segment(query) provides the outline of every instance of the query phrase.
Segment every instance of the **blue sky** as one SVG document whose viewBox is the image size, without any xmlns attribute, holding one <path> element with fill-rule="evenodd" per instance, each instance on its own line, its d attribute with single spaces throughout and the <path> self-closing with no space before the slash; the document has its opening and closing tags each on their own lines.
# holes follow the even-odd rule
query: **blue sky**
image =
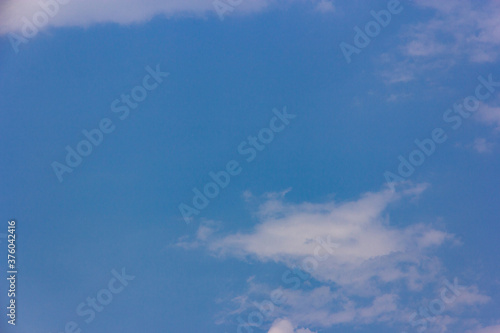
<svg viewBox="0 0 500 333">
<path fill-rule="evenodd" d="M 500 70 L 500 5 L 494 1 L 395 1 L 263 0 L 223 1 L 231 10 L 219 16 L 211 0 L 157 0 L 117 2 L 72 1 L 44 6 L 54 15 L 44 14 L 38 1 L 5 1 L 0 4 L 0 124 L 4 143 L 0 146 L 2 183 L 0 245 L 6 258 L 7 220 L 17 220 L 17 316 L 15 328 L 7 323 L 8 286 L 4 278 L 0 281 L 2 311 L 1 332 L 257 332 L 280 333 L 345 332 L 437 332 L 500 333 L 498 243 L 499 187 Z M 408 177 L 399 174 L 400 156 L 407 161 L 418 148 L 414 140 L 429 142 L 436 128 L 448 139 L 434 145 L 432 154 L 414 153 L 425 158 Z M 369 12 L 388 11 L 399 8 L 365 47 L 357 47 L 354 26 L 363 30 L 374 18 Z M 223 174 L 213 199 L 203 189 L 214 181 L 209 173 Z M 66 162 L 68 146 L 80 156 L 92 151 L 73 167 Z M 209 203 L 198 209 L 192 201 L 197 188 Z M 478 102 L 462 115 L 453 108 L 467 100 Z M 28 36 L 33 19 L 44 19 L 35 36 Z M 340 43 L 359 49 L 346 58 Z M 386 183 L 387 171 L 400 178 L 395 183 Z M 182 215 L 180 204 L 197 212 Z M 94 145 L 81 131 L 94 132 Z M 94 309 L 87 299 L 98 299 Z M 0 264 L 5 275 L 7 260 Z"/>
</svg>

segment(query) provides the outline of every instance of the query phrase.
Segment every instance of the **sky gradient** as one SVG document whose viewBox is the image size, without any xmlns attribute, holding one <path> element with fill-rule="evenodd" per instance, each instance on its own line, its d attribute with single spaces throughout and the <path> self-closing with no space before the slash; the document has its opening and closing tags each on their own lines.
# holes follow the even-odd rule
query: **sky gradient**
<svg viewBox="0 0 500 333">
<path fill-rule="evenodd" d="M 16 326 L 7 323 L 7 279 L 0 279 L 1 332 L 35 333 L 86 332 L 208 332 L 235 333 L 427 332 L 500 333 L 499 225 L 500 33 L 500 2 L 449 1 L 229 0 L 62 1 L 0 0 L 0 89 L 1 169 L 0 239 L 2 276 L 7 277 L 7 220 L 16 219 L 17 305 Z"/>
</svg>

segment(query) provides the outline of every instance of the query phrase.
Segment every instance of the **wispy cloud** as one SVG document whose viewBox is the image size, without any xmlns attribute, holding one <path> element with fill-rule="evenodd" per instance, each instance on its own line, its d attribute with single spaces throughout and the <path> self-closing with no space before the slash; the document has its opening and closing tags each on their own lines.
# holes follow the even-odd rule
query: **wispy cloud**
<svg viewBox="0 0 500 333">
<path fill-rule="evenodd" d="M 495 326 L 490 326 L 479 328 L 475 330 L 470 331 L 470 333 L 500 333 L 500 325 L 493 325 Z"/>
<path fill-rule="evenodd" d="M 272 325 L 268 332 L 269 333 L 315 333 L 308 329 L 304 329 L 300 328 L 296 329 L 294 327 L 290 321 L 286 319 L 277 319 Z"/>
<path fill-rule="evenodd" d="M 487 0 L 480 3 L 469 0 L 445 1 L 421 0 L 414 0 L 415 9 L 420 9 L 427 19 L 405 25 L 400 32 L 399 45 L 391 54 L 384 54 L 380 57 L 382 68 L 380 72 L 384 81 L 389 84 L 404 83 L 421 78 L 429 80 L 429 76 L 433 73 L 441 73 L 449 70 L 458 64 L 465 62 L 480 63 L 492 63 L 497 60 L 500 52 L 500 2 L 492 0 Z"/>
<path fill-rule="evenodd" d="M 389 205 L 403 198 L 418 195 L 426 186 L 419 186 L 404 190 L 398 193 L 386 189 L 375 193 L 367 193 L 357 200 L 343 203 L 330 202 L 322 204 L 305 203 L 299 204 L 290 204 L 278 197 L 271 198 L 261 205 L 258 212 L 260 222 L 251 233 L 235 233 L 220 238 L 214 237 L 207 239 L 207 246 L 213 253 L 222 256 L 251 257 L 263 262 L 269 261 L 280 262 L 290 266 L 308 256 L 314 255 L 315 244 L 314 240 L 320 237 L 331 237 L 332 242 L 340 245 L 331 258 L 314 272 L 314 277 L 321 281 L 330 281 L 345 287 L 362 290 L 365 294 L 370 290 L 375 294 L 377 289 L 373 284 L 374 278 L 387 282 L 405 279 L 411 288 L 419 289 L 419 282 L 423 277 L 417 268 L 426 250 L 453 240 L 453 236 L 424 224 L 420 224 L 402 228 L 392 225 L 386 211 Z M 404 263 L 410 265 L 403 270 L 400 266 Z"/>
<path fill-rule="evenodd" d="M 213 12 L 213 0 L 192 0 L 188 1 L 178 0 L 161 1 L 157 0 L 112 0 L 103 2 L 95 0 L 83 1 L 79 0 L 61 1 L 68 4 L 60 5 L 57 1 L 41 0 L 45 3 L 49 2 L 61 7 L 56 15 L 50 18 L 48 26 L 77 26 L 86 27 L 98 23 L 110 23 L 127 24 L 144 22 L 158 15 L 172 16 L 177 15 L 193 15 L 200 16 L 208 12 Z M 21 18 L 25 17 L 31 21 L 34 14 L 42 10 L 38 0 L 7 0 L 3 5 L 0 14 L 0 33 L 16 32 L 21 30 L 24 24 Z M 237 9 L 243 12 L 250 12 L 261 9 L 267 5 L 268 0 L 244 1 Z"/>
<path fill-rule="evenodd" d="M 476 138 L 472 144 L 470 145 L 469 146 L 473 148 L 476 152 L 481 153 L 489 153 L 493 151 L 493 146 L 495 145 L 487 140 L 488 139 L 482 138 Z"/>
<path fill-rule="evenodd" d="M 52 26 L 57 27 L 68 26 L 87 27 L 94 24 L 103 23 L 115 23 L 123 25 L 145 22 L 158 15 L 162 15 L 166 17 L 179 16 L 190 16 L 201 17 L 218 14 L 214 8 L 214 0 L 110 0 L 106 1 L 90 0 L 85 1 L 79 0 L 7 0 L 0 4 L 0 35 L 12 32 L 20 32 L 26 24 L 24 18 L 33 23 L 33 15 L 45 15 L 46 10 L 41 7 L 48 8 L 56 14 L 50 17 L 44 27 Z M 278 1 L 275 0 L 242 0 L 233 12 L 241 14 L 260 12 Z M 319 11 L 330 12 L 336 9 L 331 1 L 323 0 L 311 0 Z M 230 9 L 229 1 L 224 2 Z M 299 1 L 301 0 L 288 0 L 288 2 Z"/>
<path fill-rule="evenodd" d="M 497 130 L 500 130 L 500 106 L 496 106 L 499 104 L 494 104 L 490 105 L 482 104 L 479 109 L 477 115 L 477 120 L 485 124 L 495 126 Z"/>
<path fill-rule="evenodd" d="M 500 14 L 500 3 L 496 1 L 488 1 L 477 3 L 470 0 L 446 1 L 416 0 L 416 4 L 422 7 L 435 10 L 435 16 L 429 21 L 416 24 L 409 29 L 407 37 L 412 40 L 405 45 L 404 50 L 407 55 L 415 57 L 430 57 L 444 55 L 464 56 L 473 62 L 492 62 L 497 59 L 500 49 L 500 22 L 498 18 Z"/>
<path fill-rule="evenodd" d="M 314 255 L 318 237 L 327 237 L 331 243 L 339 245 L 328 258 L 320 262 L 314 270 L 307 272 L 323 286 L 301 290 L 294 288 L 282 289 L 286 299 L 286 306 L 276 307 L 273 319 L 286 318 L 291 319 L 275 321 L 269 332 L 300 332 L 299 327 L 319 328 L 348 323 L 368 324 L 375 322 L 404 322 L 408 320 L 408 304 L 403 304 L 400 299 L 402 290 L 410 293 L 421 292 L 425 286 L 437 284 L 443 277 L 443 269 L 439 259 L 433 253 L 443 244 L 455 245 L 459 243 L 455 236 L 424 223 L 401 227 L 401 222 L 392 220 L 389 213 L 390 207 L 405 199 L 414 199 L 422 194 L 428 185 L 406 185 L 397 191 L 387 189 L 363 194 L 359 199 L 344 202 L 308 203 L 289 204 L 284 198 L 287 192 L 266 195 L 256 212 L 259 222 L 251 232 L 239 232 L 223 235 L 210 231 L 210 226 L 202 225 L 195 240 L 183 240 L 178 245 L 185 247 L 190 242 L 207 248 L 212 254 L 222 257 L 248 258 L 261 262 L 274 262 L 283 264 L 292 269 L 299 266 L 301 261 Z M 261 298 L 269 286 L 257 284 L 252 277 L 248 282 L 250 287 L 246 294 L 237 298 L 242 312 L 252 306 L 247 300 Z M 469 287 L 463 297 L 455 306 L 471 306 L 485 303 L 489 298 L 481 295 L 477 287 Z M 446 321 L 442 315 L 439 320 Z M 251 197 L 247 192 L 246 198 Z"/>
<path fill-rule="evenodd" d="M 335 12 L 335 7 L 332 1 L 326 0 L 321 0 L 315 5 L 315 9 L 320 12 L 324 13 L 328 13 Z"/>
</svg>

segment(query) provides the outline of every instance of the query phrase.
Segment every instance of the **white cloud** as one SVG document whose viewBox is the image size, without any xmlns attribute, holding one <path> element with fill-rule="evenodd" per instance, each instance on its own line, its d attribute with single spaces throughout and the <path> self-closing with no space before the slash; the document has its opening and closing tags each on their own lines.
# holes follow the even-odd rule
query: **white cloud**
<svg viewBox="0 0 500 333">
<path fill-rule="evenodd" d="M 406 64 L 402 63 L 394 66 L 389 70 L 383 72 L 382 75 L 385 82 L 389 84 L 400 83 L 406 83 L 410 81 L 414 80 L 415 77 L 413 71 L 409 68 L 414 66 L 406 66 Z"/>
<path fill-rule="evenodd" d="M 373 278 L 386 283 L 404 279 L 410 288 L 419 289 L 421 283 L 434 274 L 439 265 L 433 260 L 422 262 L 427 250 L 453 239 L 453 236 L 424 224 L 419 224 L 402 228 L 392 225 L 386 211 L 389 205 L 403 198 L 417 195 L 424 190 L 426 186 L 416 186 L 397 193 L 388 189 L 373 193 L 367 193 L 357 200 L 340 203 L 332 202 L 321 204 L 306 203 L 298 204 L 288 204 L 279 196 L 265 201 L 259 208 L 258 215 L 260 222 L 250 233 L 236 233 L 220 237 L 208 237 L 206 245 L 211 252 L 220 256 L 251 257 L 263 262 L 269 261 L 280 262 L 290 266 L 301 263 L 306 257 L 315 255 L 315 250 L 318 246 L 317 239 L 329 238 L 331 242 L 340 245 L 328 259 L 321 263 L 313 273 L 314 278 L 324 282 L 333 282 L 345 288 L 356 289 L 363 293 L 376 294 L 377 290 L 373 282 Z"/>
<path fill-rule="evenodd" d="M 316 5 L 315 9 L 320 12 L 324 13 L 328 13 L 335 12 L 335 8 L 334 4 L 330 1 L 326 0 L 320 0 Z"/>
<path fill-rule="evenodd" d="M 490 326 L 482 328 L 477 329 L 471 332 L 476 333 L 500 333 L 500 325 L 496 325 L 494 326 Z"/>
<path fill-rule="evenodd" d="M 305 328 L 324 328 L 342 324 L 398 323 L 407 326 L 409 314 L 420 305 L 413 303 L 406 303 L 410 294 L 423 291 L 423 287 L 435 286 L 438 291 L 443 278 L 443 269 L 439 260 L 433 253 L 437 248 L 447 243 L 454 244 L 458 242 L 454 236 L 424 223 L 408 225 L 403 221 L 392 221 L 388 211 L 401 200 L 413 201 L 425 191 L 426 185 L 413 186 L 406 184 L 394 192 L 388 189 L 363 194 L 360 198 L 343 202 L 332 201 L 324 203 L 287 203 L 284 197 L 289 190 L 265 196 L 255 215 L 259 223 L 250 231 L 222 235 L 209 229 L 219 228 L 217 224 L 201 224 L 196 240 L 183 240 L 177 244 L 184 247 L 191 242 L 197 246 L 205 246 L 212 254 L 222 257 L 250 258 L 262 262 L 277 262 L 285 265 L 291 270 L 297 266 L 308 272 L 320 286 L 314 286 L 305 277 L 296 289 L 290 279 L 279 285 L 286 303 L 274 307 L 268 319 L 274 322 L 270 328 L 269 333 L 311 333 Z M 231 300 L 238 305 L 238 311 L 226 312 L 225 317 L 256 309 L 253 300 L 270 300 L 273 288 L 267 284 L 257 283 L 253 277 L 248 281 L 249 289 Z M 489 301 L 489 297 L 480 294 L 476 285 L 465 289 L 452 307 L 454 313 L 462 313 L 472 306 L 480 305 Z M 443 314 L 437 321 L 441 328 L 456 323 L 456 319 Z M 302 265 L 306 258 L 317 258 L 317 264 L 312 270 Z M 257 199 L 248 192 L 245 198 Z M 319 261 L 318 252 L 323 257 Z"/>
<path fill-rule="evenodd" d="M 390 94 L 389 97 L 387 97 L 386 101 L 391 103 L 395 102 L 412 97 L 413 95 L 409 93 L 392 93 L 394 94 Z"/>
<path fill-rule="evenodd" d="M 495 106 L 491 106 L 482 104 L 477 114 L 477 119 L 481 122 L 490 125 L 496 126 L 496 130 L 500 130 L 500 107 Z"/>
<path fill-rule="evenodd" d="M 496 1 L 483 1 L 480 5 L 470 0 L 445 1 L 423 0 L 416 0 L 415 3 L 425 8 L 435 9 L 435 16 L 429 21 L 417 24 L 411 27 L 406 37 L 412 40 L 405 45 L 405 54 L 415 57 L 427 57 L 445 55 L 459 56 L 464 54 L 471 62 L 492 62 L 497 59 L 500 49 L 500 13 L 500 3 Z"/>
<path fill-rule="evenodd" d="M 214 10 L 213 0 L 109 0 L 105 1 L 93 0 L 72 0 L 65 4 L 61 5 L 56 15 L 49 20 L 49 26 L 81 26 L 85 27 L 97 23 L 110 23 L 127 24 L 147 21 L 157 15 L 171 16 L 175 14 L 194 15 L 201 15 Z M 7 0 L 0 13 L 0 33 L 6 33 L 12 31 L 19 31 L 23 24 L 21 17 L 26 17 L 31 21 L 34 14 L 40 11 L 39 0 Z M 244 1 L 236 9 L 243 12 L 259 10 L 266 6 L 268 1 L 264 0 L 254 0 L 250 1 Z M 41 0 L 46 2 L 51 0 Z"/>
<path fill-rule="evenodd" d="M 196 233 L 196 240 L 194 241 L 189 240 L 189 237 L 187 236 L 180 237 L 178 241 L 174 246 L 180 247 L 186 249 L 194 249 L 199 247 L 203 245 L 206 240 L 222 227 L 222 225 L 220 222 L 209 220 L 203 220 L 200 224 Z"/>
<path fill-rule="evenodd" d="M 417 303 L 405 303 L 397 293 L 402 293 L 401 289 L 395 288 L 393 292 L 381 293 L 373 297 L 366 298 L 349 295 L 342 290 L 326 285 L 310 289 L 310 285 L 295 290 L 291 288 L 279 289 L 283 294 L 282 299 L 286 299 L 283 305 L 274 307 L 271 312 L 267 314 L 270 318 L 290 318 L 288 327 L 303 327 L 326 328 L 341 325 L 355 324 L 369 325 L 375 323 L 393 325 L 398 324 L 404 327 L 411 326 L 409 319 L 410 315 L 422 307 L 427 305 L 429 300 L 424 301 L 425 297 L 419 295 L 416 299 L 423 299 Z M 483 305 L 491 301 L 490 297 L 480 294 L 477 285 L 463 288 L 459 297 L 450 305 L 446 305 L 446 312 L 433 318 L 432 323 L 429 328 L 429 332 L 444 332 L 449 325 L 458 324 L 464 313 L 469 313 L 479 305 Z M 262 299 L 263 294 L 271 292 L 266 285 L 257 284 L 252 280 L 249 292 L 243 296 L 249 304 L 240 306 L 247 311 L 256 311 L 252 299 Z M 430 300 L 439 297 L 440 286 L 435 292 L 430 294 Z M 282 321 L 275 319 L 275 324 Z M 297 330 L 292 332 L 301 332 Z"/>
<path fill-rule="evenodd" d="M 294 328 L 292 324 L 287 320 L 276 320 L 273 324 L 268 332 L 269 333 L 294 333 Z"/>
<path fill-rule="evenodd" d="M 294 329 L 294 327 L 290 321 L 286 319 L 277 319 L 272 325 L 268 333 L 315 333 L 307 329 L 298 328 L 300 329 Z"/>
<path fill-rule="evenodd" d="M 149 20 L 158 15 L 169 17 L 176 15 L 196 16 L 201 17 L 208 14 L 217 15 L 214 5 L 214 0 L 84 0 L 56 0 L 67 3 L 58 5 L 58 9 L 54 11 L 55 15 L 48 20 L 48 24 L 44 24 L 42 28 L 49 26 L 59 27 L 64 26 L 73 26 L 86 27 L 99 23 L 115 23 L 124 25 L 134 23 L 141 23 Z M 37 13 L 43 13 L 39 2 L 59 4 L 54 0 L 5 0 L 0 6 L 0 35 L 12 32 L 19 32 L 25 24 L 22 20 L 23 16 L 33 23 L 33 16 Z M 241 2 L 233 1 L 234 5 L 225 8 L 229 9 L 224 16 L 252 13 L 260 11 L 277 2 L 277 0 L 241 0 Z M 318 5 L 320 9 L 329 11 L 334 9 L 333 3 L 322 0 Z M 222 3 L 229 4 L 228 0 Z M 287 0 L 291 2 L 300 0 Z"/>
<path fill-rule="evenodd" d="M 456 301 L 452 303 L 451 308 L 456 308 L 454 307 L 462 308 L 463 306 L 467 306 L 479 304 L 485 304 L 491 301 L 491 298 L 485 295 L 480 294 L 479 290 L 477 286 L 470 286 L 465 288 L 461 293 L 459 297 L 457 297 Z"/>
<path fill-rule="evenodd" d="M 480 2 L 469 0 L 441 1 L 430 0 L 416 0 L 412 2 L 417 8 L 423 9 L 422 14 L 423 19 L 403 27 L 400 36 L 400 44 L 392 54 L 385 54 L 381 57 L 383 68 L 379 71 L 387 84 L 404 83 L 420 78 L 429 82 L 433 82 L 435 73 L 439 75 L 460 63 L 467 61 L 477 63 L 492 63 L 499 59 L 500 48 L 500 2 L 495 0 L 487 0 Z"/>
<path fill-rule="evenodd" d="M 415 73 L 415 65 L 407 60 L 402 61 L 398 61 L 394 55 L 385 53 L 380 56 L 380 65 L 385 69 L 381 71 L 381 75 L 387 84 L 402 83 L 406 83 L 415 79 L 414 71 Z"/>
<path fill-rule="evenodd" d="M 365 324 L 376 322 L 383 322 L 389 319 L 393 319 L 398 311 L 398 296 L 391 293 L 379 295 L 371 299 L 368 304 L 362 305 L 357 303 L 348 297 L 341 291 L 333 291 L 329 286 L 324 286 L 309 290 L 285 290 L 284 294 L 286 298 L 286 308 L 278 309 L 278 314 L 292 318 L 299 326 L 330 327 L 334 325 L 350 323 Z"/>
<path fill-rule="evenodd" d="M 484 138 L 476 138 L 472 144 L 469 146 L 472 147 L 476 152 L 481 153 L 488 153 L 492 152 L 494 144 L 488 141 Z"/>
</svg>

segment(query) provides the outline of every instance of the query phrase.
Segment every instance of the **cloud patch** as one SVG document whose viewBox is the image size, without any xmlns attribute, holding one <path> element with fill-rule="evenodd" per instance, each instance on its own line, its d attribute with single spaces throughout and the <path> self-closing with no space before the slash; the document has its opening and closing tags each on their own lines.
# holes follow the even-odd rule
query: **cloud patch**
<svg viewBox="0 0 500 333">
<path fill-rule="evenodd" d="M 318 239 L 326 239 L 337 247 L 332 255 L 318 266 L 312 274 L 319 281 L 332 283 L 364 293 L 377 294 L 374 280 L 386 283 L 404 280 L 411 289 L 420 289 L 419 285 L 438 269 L 436 261 L 423 259 L 427 257 L 427 252 L 449 241 L 455 241 L 454 236 L 425 224 L 418 224 L 402 228 L 391 222 L 387 210 L 389 206 L 404 198 L 417 196 L 425 189 L 427 185 L 418 185 L 396 192 L 386 189 L 379 192 L 367 193 L 356 200 L 345 202 L 329 202 L 321 204 L 308 203 L 294 204 L 287 203 L 279 196 L 271 197 L 260 205 L 257 214 L 260 221 L 251 232 L 244 233 L 238 232 L 223 236 L 215 235 L 204 239 L 205 245 L 211 253 L 222 257 L 227 256 L 243 258 L 251 258 L 263 262 L 276 262 L 291 266 L 299 264 L 306 258 L 315 255 Z M 201 242 L 199 238 L 193 242 Z"/>
<path fill-rule="evenodd" d="M 273 262 L 286 266 L 286 270 L 282 276 L 279 290 L 285 300 L 283 304 L 275 304 L 267 318 L 272 323 L 268 333 L 310 333 L 310 329 L 318 329 L 344 324 L 366 324 L 379 323 L 408 325 L 408 317 L 419 305 L 422 296 L 414 296 L 430 288 L 438 291 L 443 278 L 444 269 L 435 254 L 437 249 L 447 244 L 453 246 L 460 244 L 455 236 L 426 223 L 408 224 L 403 220 L 394 220 L 389 212 L 402 201 L 415 201 L 428 188 L 426 184 L 412 185 L 401 183 L 396 191 L 385 188 L 377 192 L 368 192 L 355 199 L 341 202 L 333 201 L 322 203 L 289 203 L 284 199 L 288 191 L 266 195 L 254 213 L 258 222 L 251 231 L 241 232 L 221 233 L 218 224 L 203 222 L 195 239 L 182 238 L 177 245 L 189 249 L 191 244 L 206 249 L 212 254 L 221 258 L 230 257 L 259 262 Z M 244 294 L 235 297 L 231 300 L 238 305 L 238 310 L 221 316 L 243 315 L 247 311 L 255 311 L 255 300 L 272 300 L 273 289 L 269 285 L 256 282 L 254 276 L 247 281 L 249 288 Z M 489 298 L 481 294 L 477 287 L 471 286 L 462 293 L 462 298 L 449 308 L 453 312 L 462 313 L 470 308 L 488 302 Z M 439 325 L 445 327 L 456 322 L 454 318 L 444 315 L 439 317 Z M 318 258 L 315 266 L 304 265 L 305 259 Z M 256 198 L 247 192 L 244 198 L 250 203 Z M 289 277 L 297 275 L 296 282 Z M 323 244 L 318 256 L 319 245 Z"/>
<path fill-rule="evenodd" d="M 35 16 L 51 10 L 53 14 L 41 28 L 50 27 L 87 27 L 95 24 L 106 23 L 114 23 L 122 25 L 147 22 L 156 16 L 161 15 L 165 17 L 182 16 L 205 17 L 209 15 L 217 15 L 217 10 L 213 0 L 109 0 L 103 1 L 91 0 L 6 0 L 0 3 L 0 35 L 21 32 L 25 24 L 25 18 L 32 23 Z M 222 6 L 227 9 L 227 15 L 241 15 L 259 12 L 275 4 L 278 0 L 222 0 Z M 320 12 L 331 12 L 336 9 L 331 1 L 323 0 L 312 2 Z M 290 2 L 303 0 L 286 0 Z"/>
<path fill-rule="evenodd" d="M 435 15 L 431 20 L 412 26 L 407 36 L 411 41 L 406 44 L 404 48 L 407 55 L 414 57 L 428 57 L 444 55 L 453 56 L 465 55 L 471 62 L 483 63 L 497 60 L 500 49 L 500 22 L 498 18 L 500 14 L 500 3 L 496 1 L 485 1 L 480 4 L 469 0 L 447 1 L 417 0 L 414 2 L 421 7 L 435 10 Z"/>
<path fill-rule="evenodd" d="M 145 22 L 158 15 L 169 17 L 177 15 L 201 16 L 210 12 L 215 13 L 213 4 L 213 0 L 111 0 L 104 1 L 92 0 L 83 1 L 79 0 L 64 1 L 57 0 L 6 0 L 2 6 L 0 13 L 0 34 L 20 31 L 24 24 L 22 18 L 26 17 L 30 22 L 37 12 L 44 11 L 39 3 L 50 3 L 52 8 L 59 7 L 56 14 L 50 18 L 47 26 L 73 26 L 86 27 L 99 23 L 115 23 L 123 25 Z M 267 6 L 269 1 L 265 0 L 254 0 L 250 1 L 243 1 L 236 9 L 243 13 L 261 10 Z"/>
<path fill-rule="evenodd" d="M 471 147 L 477 152 L 482 154 L 483 153 L 491 153 L 493 150 L 494 144 L 486 139 L 484 138 L 476 138 L 470 146 Z"/>
<path fill-rule="evenodd" d="M 314 332 L 313 332 L 308 329 L 294 329 L 294 327 L 290 321 L 286 319 L 277 319 L 272 325 L 268 333 L 316 333 Z"/>
</svg>

